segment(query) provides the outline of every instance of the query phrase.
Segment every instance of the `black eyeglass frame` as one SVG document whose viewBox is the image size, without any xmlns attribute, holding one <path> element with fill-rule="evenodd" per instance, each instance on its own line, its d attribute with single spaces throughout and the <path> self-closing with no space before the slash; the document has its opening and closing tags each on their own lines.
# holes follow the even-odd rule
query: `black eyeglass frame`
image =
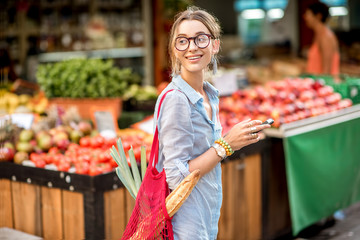
<svg viewBox="0 0 360 240">
<path fill-rule="evenodd" d="M 216 39 L 210 34 L 202 33 L 194 37 L 189 37 L 189 38 L 182 36 L 176 38 L 175 41 L 175 48 L 179 51 L 185 51 L 189 48 L 190 44 L 190 41 L 193 40 L 195 44 L 198 48 L 203 49 L 209 46 L 209 45 L 211 41 L 210 40 L 212 39 Z M 183 50 L 181 50 L 176 47 L 176 43 L 177 39 L 179 39 L 180 38 L 184 38 L 188 40 L 188 46 Z M 209 40 L 208 44 L 204 47 L 197 46 L 199 45 L 197 43 L 196 40 L 199 36 L 201 36 L 204 35 L 208 37 L 209 39 Z"/>
</svg>

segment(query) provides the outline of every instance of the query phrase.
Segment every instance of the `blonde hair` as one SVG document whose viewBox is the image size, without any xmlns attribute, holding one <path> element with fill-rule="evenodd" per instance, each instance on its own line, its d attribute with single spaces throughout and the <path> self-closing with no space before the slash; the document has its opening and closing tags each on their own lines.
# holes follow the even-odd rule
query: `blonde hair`
<svg viewBox="0 0 360 240">
<path fill-rule="evenodd" d="M 221 34 L 221 28 L 218 19 L 209 13 L 204 10 L 200 9 L 199 7 L 191 6 L 184 11 L 179 13 L 175 16 L 175 20 L 172 26 L 170 33 L 168 48 L 169 53 L 170 57 L 170 61 L 172 70 L 172 76 L 176 75 L 180 73 L 180 64 L 177 60 L 175 56 L 174 51 L 175 33 L 178 27 L 182 21 L 187 20 L 195 20 L 199 21 L 204 24 L 211 34 L 215 39 L 219 39 Z M 216 56 L 212 56 L 215 58 L 216 61 Z"/>
</svg>

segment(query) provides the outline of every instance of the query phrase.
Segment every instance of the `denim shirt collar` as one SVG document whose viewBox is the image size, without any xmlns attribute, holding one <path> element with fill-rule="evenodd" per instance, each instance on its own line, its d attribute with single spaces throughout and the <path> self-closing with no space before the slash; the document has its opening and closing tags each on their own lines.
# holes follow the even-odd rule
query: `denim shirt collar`
<svg viewBox="0 0 360 240">
<path fill-rule="evenodd" d="M 203 101 L 203 97 L 192 88 L 180 75 L 175 75 L 172 80 L 177 87 L 185 94 L 192 104 L 196 105 L 197 102 L 201 100 Z M 208 82 L 204 82 L 204 87 L 205 91 L 210 95 L 208 96 L 214 99 L 214 98 L 218 98 L 219 93 L 218 90 L 209 83 Z"/>
</svg>

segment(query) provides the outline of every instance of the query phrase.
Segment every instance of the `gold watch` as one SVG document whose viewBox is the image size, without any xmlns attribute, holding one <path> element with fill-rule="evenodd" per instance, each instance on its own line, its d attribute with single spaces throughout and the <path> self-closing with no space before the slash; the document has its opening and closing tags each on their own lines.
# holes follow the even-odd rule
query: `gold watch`
<svg viewBox="0 0 360 240">
<path fill-rule="evenodd" d="M 217 143 L 215 143 L 211 146 L 216 150 L 217 155 L 221 158 L 222 161 L 227 155 L 226 154 L 226 151 L 224 147 Z"/>
</svg>

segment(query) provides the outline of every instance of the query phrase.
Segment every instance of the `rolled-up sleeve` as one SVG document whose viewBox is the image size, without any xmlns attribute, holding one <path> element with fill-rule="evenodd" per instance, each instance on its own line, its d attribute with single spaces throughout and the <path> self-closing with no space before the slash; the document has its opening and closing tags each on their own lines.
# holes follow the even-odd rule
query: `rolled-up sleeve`
<svg viewBox="0 0 360 240">
<path fill-rule="evenodd" d="M 175 189 L 186 176 L 190 174 L 188 161 L 191 160 L 191 156 L 193 151 L 194 141 L 194 131 L 191 120 L 191 109 L 187 98 L 183 93 L 176 91 L 172 91 L 166 97 L 162 105 L 158 122 L 159 140 L 159 163 L 163 160 L 163 166 L 165 170 L 167 182 L 171 190 Z"/>
</svg>

